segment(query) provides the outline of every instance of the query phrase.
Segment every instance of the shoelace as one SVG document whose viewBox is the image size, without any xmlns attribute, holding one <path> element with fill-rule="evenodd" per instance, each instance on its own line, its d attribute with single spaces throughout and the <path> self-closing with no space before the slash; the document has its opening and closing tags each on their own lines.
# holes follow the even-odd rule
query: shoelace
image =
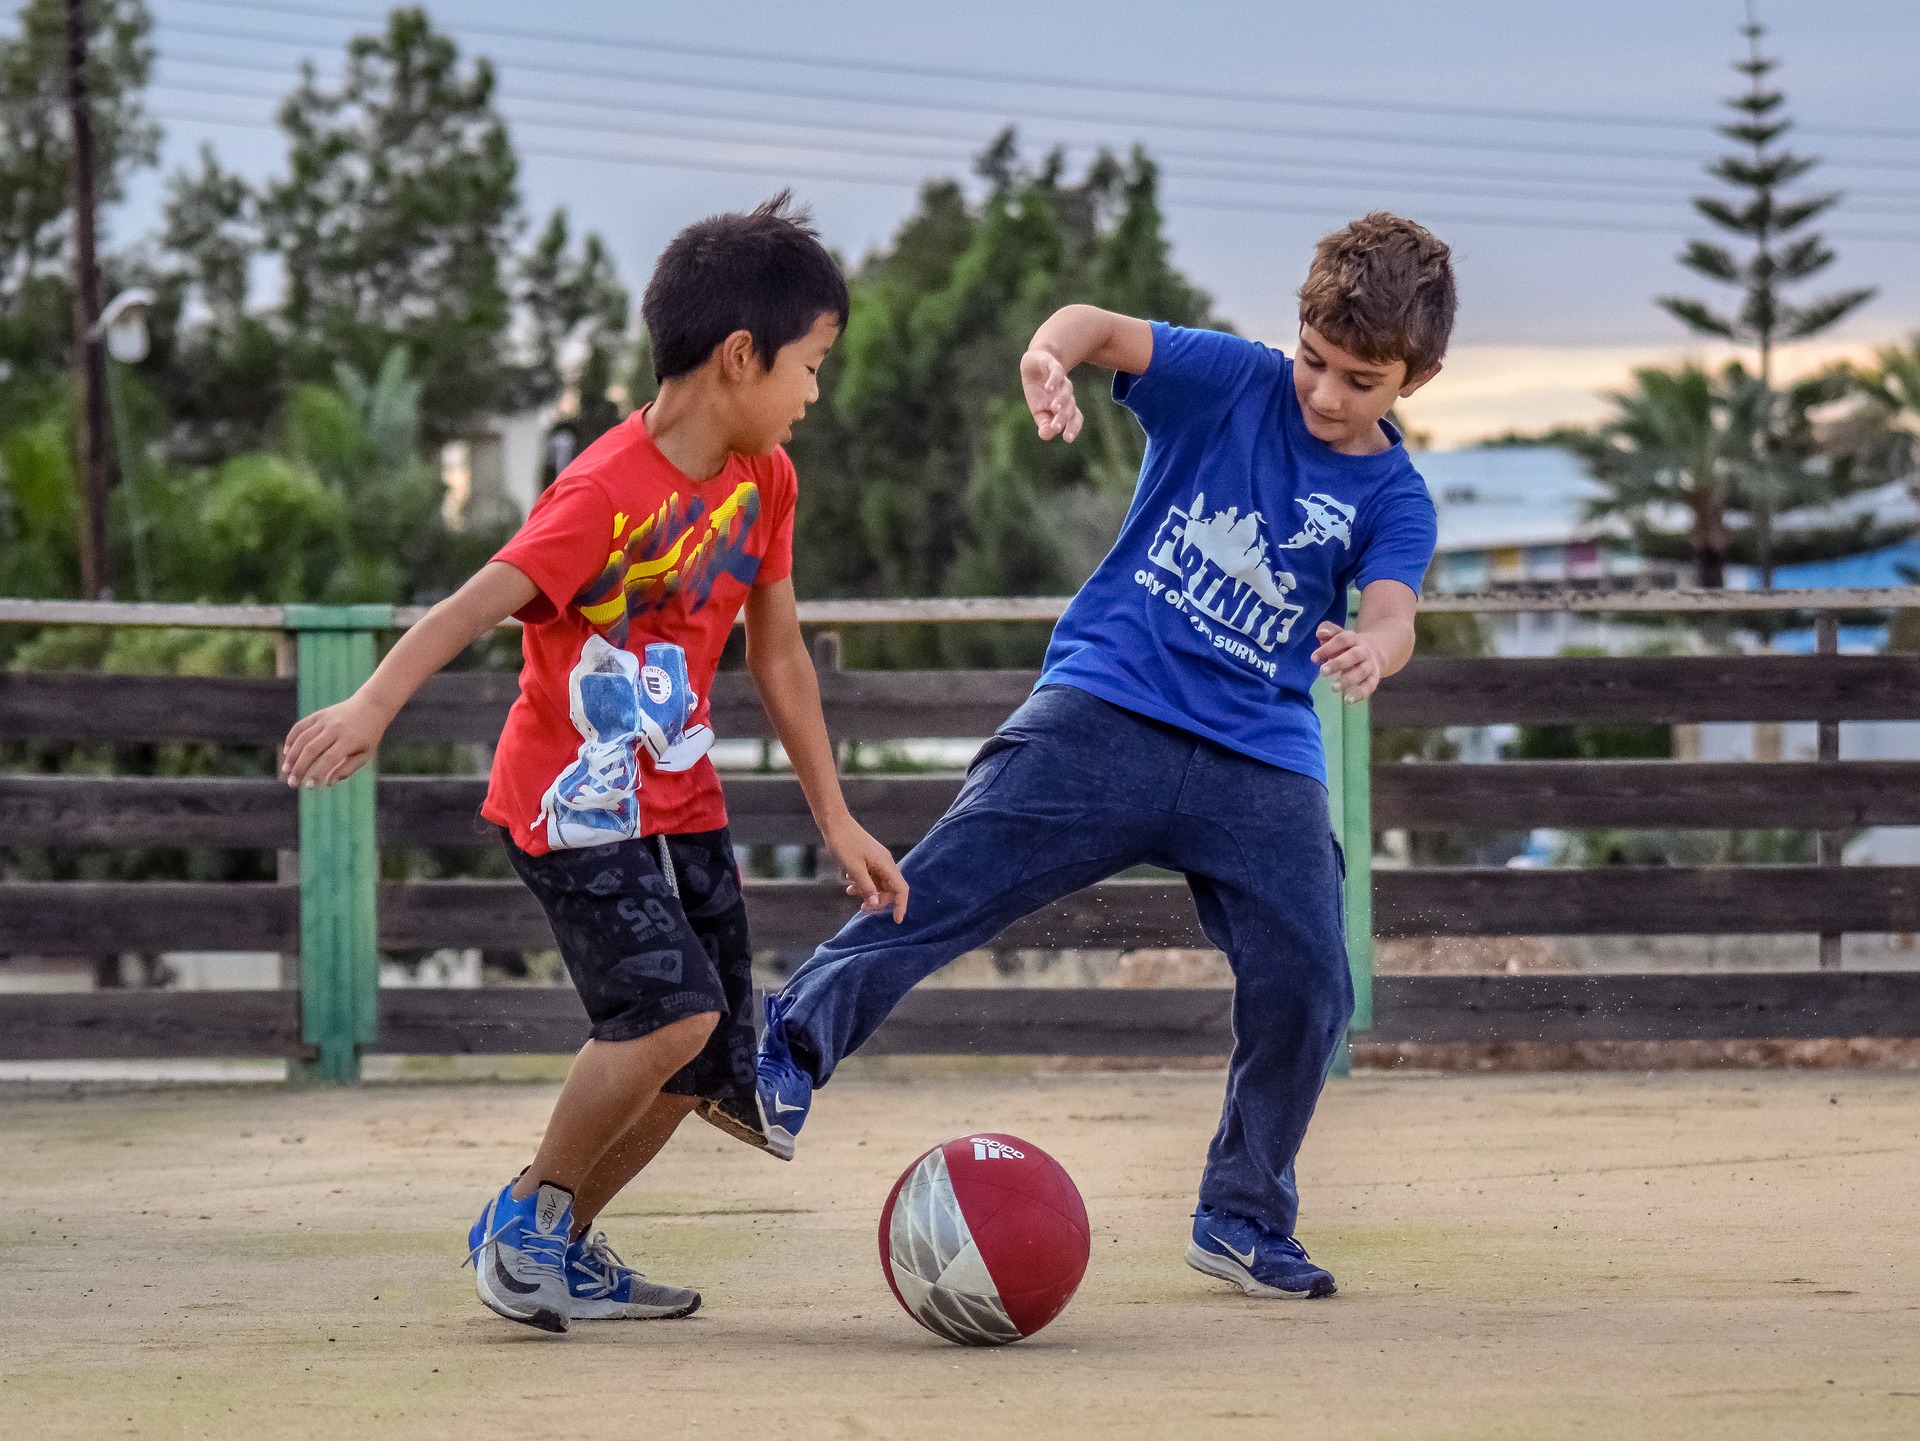
<svg viewBox="0 0 1920 1441">
<path fill-rule="evenodd" d="M 564 1274 L 566 1263 L 567 1239 L 564 1233 L 545 1233 L 531 1227 L 523 1226 L 520 1245 L 520 1250 L 546 1265 L 550 1266 Z"/>
<path fill-rule="evenodd" d="M 471 1248 L 464 1264 L 477 1266 L 477 1258 L 484 1249 L 504 1234 L 512 1222 L 509 1222 L 487 1235 L 475 1246 Z"/>
<path fill-rule="evenodd" d="M 520 1249 L 565 1271 L 567 1244 L 562 1238 L 524 1227 Z M 496 1241 L 509 1230 L 514 1223 L 510 1220 L 485 1236 L 469 1251 L 465 1264 L 477 1266 L 477 1258 L 486 1247 Z"/>
<path fill-rule="evenodd" d="M 630 748 L 625 741 L 602 742 L 595 744 L 587 749 L 587 774 L 585 778 L 601 795 L 624 794 L 631 786 L 633 771 Z M 576 798 L 575 804 L 582 803 Z"/>
<path fill-rule="evenodd" d="M 644 1280 L 643 1276 L 626 1265 L 608 1243 L 605 1232 L 593 1232 L 582 1244 L 579 1263 L 592 1276 L 594 1283 L 593 1295 L 603 1296 L 615 1289 L 617 1273 L 621 1269 L 631 1272 L 637 1280 Z"/>
</svg>

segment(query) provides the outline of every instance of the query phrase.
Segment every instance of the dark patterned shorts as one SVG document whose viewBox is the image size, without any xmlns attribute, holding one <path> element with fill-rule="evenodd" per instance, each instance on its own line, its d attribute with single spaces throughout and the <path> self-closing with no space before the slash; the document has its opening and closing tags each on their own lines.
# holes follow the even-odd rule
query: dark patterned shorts
<svg viewBox="0 0 1920 1441">
<path fill-rule="evenodd" d="M 501 832 L 511 864 L 545 909 L 564 963 L 590 1017 L 592 1038 L 609 1043 L 635 1039 L 691 1016 L 718 1011 L 721 1018 L 702 1053 L 663 1087 L 669 1093 L 751 1102 L 754 1085 L 751 955 L 746 910 L 727 829 L 667 837 L 675 881 L 670 884 L 659 863 L 657 836 L 530 856 Z"/>
</svg>

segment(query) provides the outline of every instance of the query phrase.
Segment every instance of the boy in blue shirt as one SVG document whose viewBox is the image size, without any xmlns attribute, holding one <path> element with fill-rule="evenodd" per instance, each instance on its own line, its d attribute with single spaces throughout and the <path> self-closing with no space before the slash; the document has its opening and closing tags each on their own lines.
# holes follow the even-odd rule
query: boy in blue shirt
<svg viewBox="0 0 1920 1441">
<path fill-rule="evenodd" d="M 861 914 L 816 953 L 769 1002 L 759 1064 L 759 1100 L 770 1149 L 788 1157 L 816 1087 L 865 1040 L 914 983 L 1038 907 L 1135 865 L 1154 864 L 1186 875 L 1204 929 L 1235 971 L 1234 1044 L 1223 1117 L 1205 1166 L 1187 1263 L 1256 1295 L 1332 1295 L 1336 1283 L 1293 1239 L 1298 1205 L 1292 1165 L 1353 1006 L 1340 903 L 1342 862 L 1329 828 L 1324 756 L 1309 689 L 1320 674 L 1351 702 L 1364 698 L 1411 657 L 1418 593 L 1435 545 L 1435 510 L 1386 413 L 1438 373 L 1456 309 L 1449 248 L 1413 222 L 1377 212 L 1322 240 L 1302 292 L 1300 340 L 1294 357 L 1243 339 L 1069 305 L 1041 325 L 1020 365 L 1024 391 L 1043 439 L 1073 440 L 1082 424 L 1069 373 L 1084 362 L 1115 370 L 1113 397 L 1136 414 L 1149 440 L 1136 493 L 1116 544 L 1057 624 L 1036 691 L 976 756 L 956 803 L 902 863 L 912 897 L 905 920 Z M 1357 625 L 1343 625 L 1349 586 L 1362 592 Z"/>
</svg>

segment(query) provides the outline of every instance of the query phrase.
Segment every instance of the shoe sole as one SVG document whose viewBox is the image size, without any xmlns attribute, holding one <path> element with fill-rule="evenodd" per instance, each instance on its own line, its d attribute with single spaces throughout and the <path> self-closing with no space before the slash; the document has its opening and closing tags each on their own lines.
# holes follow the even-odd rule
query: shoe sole
<svg viewBox="0 0 1920 1441">
<path fill-rule="evenodd" d="M 708 1100 L 703 1100 L 696 1108 L 696 1113 L 705 1121 L 732 1138 L 773 1155 L 780 1160 L 791 1160 L 794 1154 L 793 1135 L 782 1128 L 772 1127 L 764 1132 L 750 1127 Z"/>
<path fill-rule="evenodd" d="M 795 1155 L 797 1134 L 769 1121 L 767 1125 L 765 1147 L 769 1153 L 784 1161 L 791 1161 Z"/>
<path fill-rule="evenodd" d="M 1336 1294 L 1337 1287 L 1329 1275 L 1322 1281 L 1317 1280 L 1304 1292 L 1287 1290 L 1265 1284 L 1253 1276 L 1247 1268 L 1232 1258 L 1208 1251 L 1190 1240 L 1185 1257 L 1186 1264 L 1195 1271 L 1236 1284 L 1246 1295 L 1264 1298 L 1290 1298 L 1303 1296 L 1308 1299 L 1320 1299 Z"/>
<path fill-rule="evenodd" d="M 688 1316 L 698 1311 L 701 1305 L 701 1297 L 695 1293 L 690 1303 L 672 1308 L 603 1301 L 575 1301 L 570 1308 L 571 1319 L 578 1321 L 611 1320 L 653 1320 L 676 1319 Z"/>
<path fill-rule="evenodd" d="M 569 1326 L 570 1314 L 557 1311 L 550 1307 L 538 1306 L 518 1311 L 489 1286 L 488 1275 L 492 1262 L 486 1252 L 491 1248 L 484 1248 L 474 1259 L 476 1288 L 480 1300 L 496 1314 L 511 1321 L 531 1326 L 553 1334 L 564 1334 Z"/>
</svg>

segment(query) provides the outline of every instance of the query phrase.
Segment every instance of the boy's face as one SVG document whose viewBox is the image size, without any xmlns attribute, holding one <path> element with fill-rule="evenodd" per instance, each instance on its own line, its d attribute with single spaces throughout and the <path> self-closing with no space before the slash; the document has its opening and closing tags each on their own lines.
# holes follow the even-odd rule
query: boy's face
<svg viewBox="0 0 1920 1441">
<path fill-rule="evenodd" d="M 1380 449 L 1385 437 L 1379 426 L 1397 400 L 1411 395 L 1440 371 L 1438 365 L 1409 378 L 1404 361 L 1379 362 L 1366 360 L 1330 342 L 1311 326 L 1302 324 L 1293 372 L 1294 384 L 1304 422 L 1310 433 L 1337 450 L 1364 454 Z"/>
<path fill-rule="evenodd" d="M 737 421 L 729 448 L 740 453 L 765 456 L 792 439 L 793 426 L 804 417 L 807 407 L 819 399 L 818 371 L 839 334 L 836 317 L 822 313 L 805 336 L 779 349 L 771 368 L 763 366 L 747 338 L 745 355 L 725 367 L 735 385 L 732 408 Z M 739 331 L 722 344 L 723 360 L 735 359 L 726 353 L 747 335 Z"/>
</svg>

